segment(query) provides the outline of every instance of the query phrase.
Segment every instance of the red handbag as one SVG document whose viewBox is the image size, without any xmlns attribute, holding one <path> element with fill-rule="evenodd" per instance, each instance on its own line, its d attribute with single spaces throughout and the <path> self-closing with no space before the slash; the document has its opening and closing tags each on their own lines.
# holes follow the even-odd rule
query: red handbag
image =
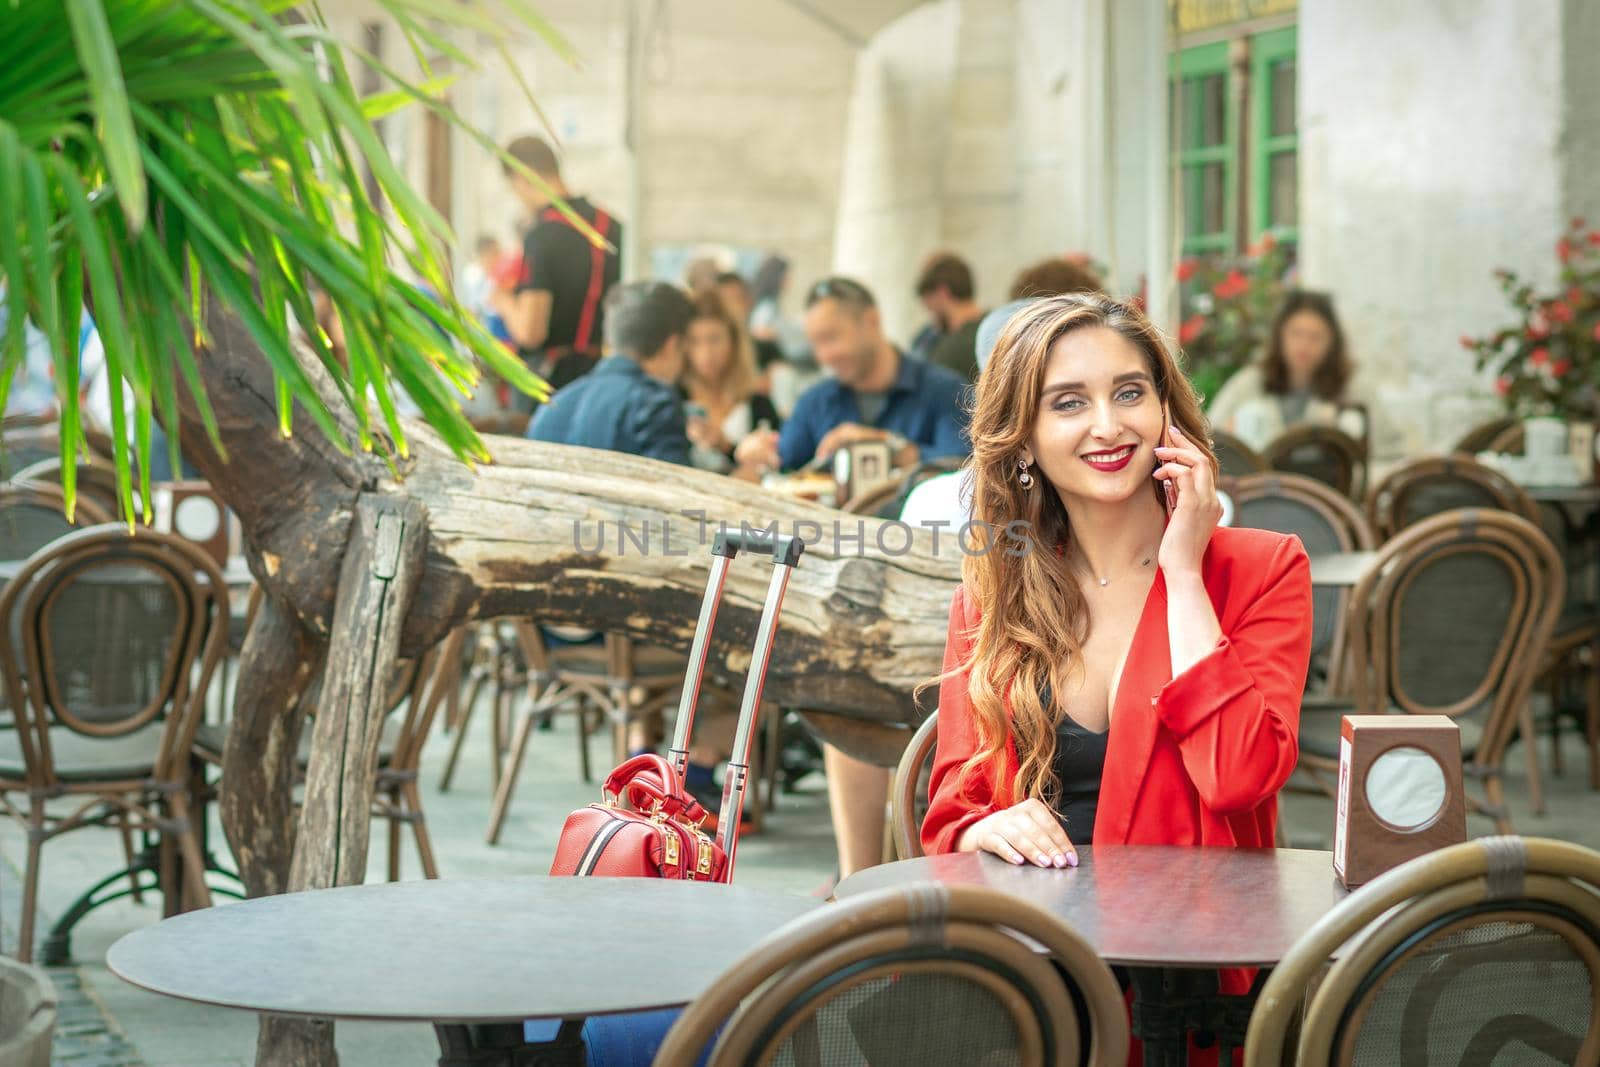
<svg viewBox="0 0 1600 1067">
<path fill-rule="evenodd" d="M 722 882 L 731 880 L 747 777 L 753 729 L 788 577 L 805 547 L 799 539 L 722 531 L 713 539 L 711 572 L 692 644 L 669 759 L 650 752 L 631 758 L 613 770 L 603 785 L 603 801 L 570 813 L 562 829 L 550 875 L 652 877 Z M 729 563 L 743 547 L 771 550 L 775 566 L 756 636 L 755 650 L 747 676 L 731 758 L 727 766 L 721 810 L 734 815 L 719 821 L 714 837 L 704 829 L 708 813 L 683 787 L 689 741 L 716 616 Z"/>
<path fill-rule="evenodd" d="M 573 812 L 564 825 L 550 873 L 554 875 L 648 877 L 710 881 L 725 881 L 726 853 L 703 828 L 707 814 L 695 799 L 683 791 L 666 758 L 655 754 L 641 754 L 618 766 L 604 782 L 604 801 Z"/>
</svg>

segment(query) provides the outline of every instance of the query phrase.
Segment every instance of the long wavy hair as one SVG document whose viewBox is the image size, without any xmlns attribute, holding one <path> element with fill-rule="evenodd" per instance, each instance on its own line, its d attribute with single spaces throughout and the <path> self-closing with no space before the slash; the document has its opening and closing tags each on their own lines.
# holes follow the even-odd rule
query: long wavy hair
<svg viewBox="0 0 1600 1067">
<path fill-rule="evenodd" d="M 708 320 L 716 322 L 727 332 L 730 348 L 729 364 L 723 370 L 721 382 L 703 382 L 707 388 L 723 391 L 737 403 L 748 401 L 755 390 L 758 373 L 751 339 L 745 328 L 715 289 L 708 289 L 697 294 L 692 298 L 693 314 L 691 321 Z M 699 377 L 691 361 L 686 357 L 680 383 L 686 388 Z"/>
<path fill-rule="evenodd" d="M 1199 398 L 1157 329 L 1136 307 L 1098 294 L 1077 293 L 1044 298 L 1018 312 L 1005 327 L 979 380 L 971 421 L 974 520 L 989 531 L 1022 529 L 1025 545 L 1001 547 L 991 536 L 988 552 L 971 543 L 962 565 L 965 588 L 982 612 L 970 661 L 953 669 L 965 673 L 980 746 L 961 772 L 963 784 L 987 766 L 999 767 L 1008 735 L 1015 740 L 1021 768 L 1013 790 L 1015 797 L 1054 800 L 1059 787 L 1053 772 L 1056 730 L 1066 710 L 1056 698 L 1045 704 L 1050 694 L 1070 693 L 1090 624 L 1087 605 L 1064 551 L 1073 536 L 1067 512 L 1057 493 L 1040 474 L 1024 489 L 1017 477 L 1017 464 L 1035 429 L 1050 351 L 1057 340 L 1071 331 L 1099 326 L 1114 330 L 1141 350 L 1168 420 L 1215 463 Z M 1151 490 L 1161 496 L 1164 487 L 1152 479 Z"/>
<path fill-rule="evenodd" d="M 1331 333 L 1329 350 L 1313 375 L 1311 386 L 1313 392 L 1324 401 L 1337 402 L 1342 400 L 1352 369 L 1343 331 L 1330 296 L 1324 293 L 1305 290 L 1292 290 L 1285 298 L 1274 319 L 1262 365 L 1264 388 L 1269 394 L 1282 395 L 1290 393 L 1290 377 L 1284 350 L 1284 335 L 1288 319 L 1302 311 L 1312 312 L 1322 319 Z"/>
</svg>

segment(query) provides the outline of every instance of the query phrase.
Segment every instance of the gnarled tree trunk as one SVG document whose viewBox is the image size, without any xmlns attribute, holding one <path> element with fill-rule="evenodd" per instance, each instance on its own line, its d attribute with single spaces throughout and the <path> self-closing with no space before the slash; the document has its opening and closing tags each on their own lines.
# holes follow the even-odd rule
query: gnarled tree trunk
<svg viewBox="0 0 1600 1067">
<path fill-rule="evenodd" d="M 229 837 L 252 895 L 283 891 L 293 854 L 290 794 L 298 727 L 285 678 L 300 678 L 325 657 L 346 547 L 360 495 L 404 492 L 422 505 L 427 516 L 425 557 L 399 640 L 399 656 L 419 656 L 457 625 L 475 619 L 517 615 L 620 632 L 657 644 L 688 649 L 706 579 L 709 537 L 719 523 L 769 528 L 813 542 L 791 581 L 766 686 L 769 700 L 886 724 L 917 721 L 912 689 L 940 669 L 949 599 L 959 575 L 960 552 L 948 533 L 935 550 L 930 533 L 852 516 L 705 472 L 612 453 L 498 438 L 489 445 L 495 462 L 472 470 L 455 459 L 423 425 L 410 424 L 411 454 L 395 471 L 373 455 L 343 455 L 302 415 L 294 438 L 279 437 L 269 366 L 242 326 L 213 301 L 207 312 L 213 346 L 200 354 L 200 369 L 218 419 L 227 459 L 215 452 L 191 409 L 181 428 L 188 455 L 242 521 L 250 565 L 270 602 L 243 650 L 238 714 L 225 757 L 222 810 Z M 735 565 L 730 572 L 709 669 L 730 679 L 742 678 L 767 581 L 766 567 Z M 330 1026 L 302 1028 L 280 1022 L 264 1028 L 259 1063 L 333 1064 Z M 328 814 L 306 810 L 303 826 L 328 826 Z"/>
</svg>

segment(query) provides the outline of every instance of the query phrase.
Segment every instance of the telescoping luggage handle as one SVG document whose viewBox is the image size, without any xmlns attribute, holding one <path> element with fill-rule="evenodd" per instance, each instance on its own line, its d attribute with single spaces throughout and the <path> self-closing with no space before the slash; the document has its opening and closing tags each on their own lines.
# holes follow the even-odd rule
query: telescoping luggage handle
<svg viewBox="0 0 1600 1067">
<path fill-rule="evenodd" d="M 713 540 L 711 569 L 689 655 L 688 671 L 682 691 L 669 759 L 681 782 L 687 770 L 689 742 L 709 651 L 709 640 L 720 604 L 729 563 L 743 550 L 771 552 L 774 568 L 758 627 L 741 703 L 736 733 L 726 773 L 717 840 L 727 858 L 727 870 L 731 879 L 739 822 L 746 788 L 754 722 L 760 701 L 787 582 L 804 549 L 804 542 L 794 537 L 722 530 Z"/>
</svg>

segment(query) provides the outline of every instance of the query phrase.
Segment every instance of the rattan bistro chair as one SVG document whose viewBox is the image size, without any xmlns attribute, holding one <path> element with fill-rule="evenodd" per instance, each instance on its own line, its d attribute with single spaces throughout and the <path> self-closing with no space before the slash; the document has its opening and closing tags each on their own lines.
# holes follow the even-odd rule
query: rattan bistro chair
<svg viewBox="0 0 1600 1067">
<path fill-rule="evenodd" d="M 87 498 L 80 497 L 73 520 L 66 517 L 64 500 L 58 486 L 0 482 L 0 561 L 11 562 L 24 560 L 43 547 L 78 528 L 111 521 L 112 515 Z"/>
<path fill-rule="evenodd" d="M 1420 457 L 1401 465 L 1373 487 L 1366 500 L 1367 515 L 1373 530 L 1380 540 L 1385 540 L 1411 525 L 1435 514 L 1458 508 L 1497 508 L 1523 517 L 1535 523 L 1540 521 L 1538 508 L 1521 488 L 1504 475 L 1465 455 Z"/>
<path fill-rule="evenodd" d="M 1232 497 L 1235 510 L 1234 525 L 1297 535 L 1310 555 L 1371 550 L 1375 542 L 1370 527 L 1354 503 L 1330 487 L 1312 479 L 1288 473 L 1271 473 L 1224 480 L 1219 487 Z M 1330 691 L 1338 691 L 1345 641 L 1344 617 L 1349 590 L 1331 587 L 1318 587 L 1313 590 L 1314 623 L 1312 649 L 1313 662 L 1327 666 Z"/>
<path fill-rule="evenodd" d="M 78 501 L 89 500 L 109 516 L 115 517 L 120 511 L 120 488 L 113 462 L 96 457 L 75 463 L 75 480 Z M 33 463 L 16 472 L 12 480 L 19 483 L 35 483 L 57 487 L 62 486 L 62 465 L 58 456 Z M 138 499 L 137 475 L 135 473 L 134 498 Z"/>
<path fill-rule="evenodd" d="M 1471 809 L 1495 819 L 1500 832 L 1512 832 L 1501 779 L 1505 751 L 1519 727 L 1534 762 L 1529 692 L 1540 672 L 1561 604 L 1562 564 L 1547 536 L 1529 520 L 1498 510 L 1463 509 L 1439 514 L 1410 527 L 1380 549 L 1376 565 L 1353 591 L 1348 623 L 1352 647 L 1353 704 L 1303 709 L 1300 726 L 1300 765 L 1330 792 L 1338 767 L 1340 718 L 1343 713 L 1447 714 L 1460 725 L 1466 775 L 1483 781 L 1483 798 L 1467 795 Z"/>
<path fill-rule="evenodd" d="M 47 840 L 87 825 L 113 825 L 165 836 L 182 859 L 183 901 L 167 899 L 168 910 L 210 904 L 197 825 L 191 814 L 189 753 L 209 683 L 226 642 L 228 592 L 216 563 L 186 541 L 146 530 L 133 535 L 121 524 L 106 524 L 71 533 L 32 555 L 0 596 L 0 660 L 17 729 L 0 735 L 0 803 L 27 824 L 28 841 L 18 959 L 31 960 L 41 851 Z M 67 912 L 47 948 L 49 956 L 62 953 L 70 924 L 93 907 L 133 891 L 97 895 L 116 881 L 156 867 L 144 862 L 103 880 Z M 166 892 L 173 884 L 172 849 L 163 849 L 159 885 Z"/>
<path fill-rule="evenodd" d="M 874 1067 L 1009 1064 L 1037 1067 L 1084 1063 L 1096 1067 L 1125 1064 L 1130 1038 L 1122 996 L 1110 971 L 1081 937 L 1058 919 L 1015 898 L 984 887 L 929 885 L 872 892 L 816 911 L 785 926 L 754 948 L 690 1005 L 665 1038 L 653 1062 L 658 1067 L 692 1064 L 715 1037 L 708 1067 L 779 1063 L 810 1067 L 866 1062 Z"/>
<path fill-rule="evenodd" d="M 1219 429 L 1213 429 L 1211 434 L 1213 450 L 1217 460 L 1219 473 L 1224 476 L 1239 477 L 1269 471 L 1272 467 L 1260 454 L 1235 435 Z"/>
<path fill-rule="evenodd" d="M 897 766 L 890 795 L 890 827 L 896 851 L 900 859 L 910 859 L 924 855 L 920 840 L 920 825 L 926 813 L 930 772 L 938 738 L 938 711 L 931 712 L 914 733 Z"/>
<path fill-rule="evenodd" d="M 1269 443 L 1261 456 L 1272 469 L 1303 476 L 1323 483 L 1342 495 L 1359 499 L 1358 494 L 1364 489 L 1366 460 L 1365 449 L 1360 442 L 1334 427 L 1311 424 L 1301 424 L 1290 428 Z"/>
<path fill-rule="evenodd" d="M 1394 869 L 1348 896 L 1292 947 L 1267 979 L 1249 1023 L 1245 1054 L 1246 1067 L 1335 1067 L 1526 1065 L 1600 1065 L 1600 854 L 1564 841 L 1491 836 L 1442 849 Z"/>
</svg>

